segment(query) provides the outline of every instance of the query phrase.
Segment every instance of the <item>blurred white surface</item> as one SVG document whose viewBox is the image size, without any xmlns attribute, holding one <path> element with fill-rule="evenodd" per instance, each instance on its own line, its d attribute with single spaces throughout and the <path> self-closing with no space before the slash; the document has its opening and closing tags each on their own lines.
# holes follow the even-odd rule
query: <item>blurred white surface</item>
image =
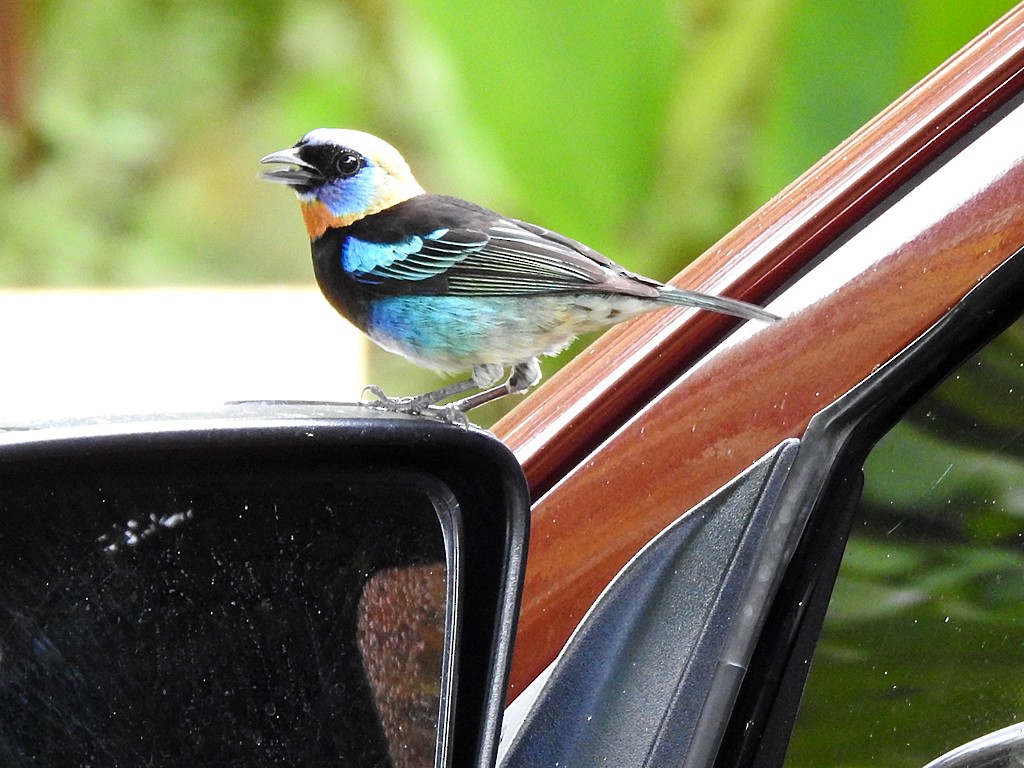
<svg viewBox="0 0 1024 768">
<path fill-rule="evenodd" d="M 367 377 L 363 336 L 333 311 L 316 288 L 276 288 L 118 290 L 114 291 L 0 290 L 0 422 L 64 416 L 215 408 L 229 400 L 274 399 L 357 401 Z"/>
</svg>

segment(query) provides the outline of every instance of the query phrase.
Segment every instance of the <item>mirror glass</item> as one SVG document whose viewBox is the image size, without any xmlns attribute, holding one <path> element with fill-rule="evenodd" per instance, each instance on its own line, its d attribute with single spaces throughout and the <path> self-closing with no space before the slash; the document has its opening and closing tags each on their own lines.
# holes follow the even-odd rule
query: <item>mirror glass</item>
<svg viewBox="0 0 1024 768">
<path fill-rule="evenodd" d="M 128 459 L 123 466 L 43 468 L 0 476 L 0 766 L 433 766 L 439 737 L 442 695 L 449 677 L 452 588 L 448 555 L 457 508 L 434 479 L 409 473 L 247 469 L 216 472 L 171 465 L 144 470 Z"/>
</svg>

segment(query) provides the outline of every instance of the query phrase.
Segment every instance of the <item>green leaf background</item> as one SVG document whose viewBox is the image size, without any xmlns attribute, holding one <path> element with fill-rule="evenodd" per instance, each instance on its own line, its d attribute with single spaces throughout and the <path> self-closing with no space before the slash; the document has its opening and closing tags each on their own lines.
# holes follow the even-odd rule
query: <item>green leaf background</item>
<svg viewBox="0 0 1024 768">
<path fill-rule="evenodd" d="M 132 2 L 128 0 L 3 0 L 18 23 L 7 31 L 17 44 L 0 55 L 21 62 L 7 89 L 18 93 L 18 107 L 5 109 L 0 128 L 0 281 L 7 286 L 220 284 L 309 281 L 309 264 L 294 203 L 282 189 L 256 183 L 257 159 L 319 125 L 355 126 L 383 135 L 403 150 L 428 188 L 471 198 L 572 234 L 636 268 L 667 278 L 1007 9 L 1005 2 L 733 0 L 608 2 L 526 0 L 513 4 L 435 0 L 319 2 Z"/>
</svg>

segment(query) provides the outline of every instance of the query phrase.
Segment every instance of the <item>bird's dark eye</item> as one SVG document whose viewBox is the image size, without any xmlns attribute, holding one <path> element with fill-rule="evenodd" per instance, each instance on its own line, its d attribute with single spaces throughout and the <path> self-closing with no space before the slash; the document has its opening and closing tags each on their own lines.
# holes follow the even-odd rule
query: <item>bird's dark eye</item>
<svg viewBox="0 0 1024 768">
<path fill-rule="evenodd" d="M 355 175 L 363 166 L 364 162 L 362 157 L 355 153 L 348 151 L 341 151 L 335 159 L 335 170 L 338 176 L 343 178 Z"/>
</svg>

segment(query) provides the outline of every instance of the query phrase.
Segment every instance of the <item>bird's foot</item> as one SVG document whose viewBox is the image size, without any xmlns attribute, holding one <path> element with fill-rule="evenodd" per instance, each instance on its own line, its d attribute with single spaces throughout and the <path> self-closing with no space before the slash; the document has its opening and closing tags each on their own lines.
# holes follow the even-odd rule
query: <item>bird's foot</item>
<svg viewBox="0 0 1024 768">
<path fill-rule="evenodd" d="M 475 365 L 473 378 L 450 384 L 435 390 L 413 397 L 392 397 L 385 394 L 381 387 L 374 385 L 364 386 L 361 404 L 367 407 L 394 413 L 428 416 L 452 423 L 463 425 L 469 424 L 466 412 L 511 394 L 523 393 L 536 384 L 542 377 L 538 359 L 532 358 L 515 364 L 507 381 L 492 387 L 504 373 L 502 366 L 495 364 Z M 480 391 L 448 403 L 442 402 L 475 389 Z M 367 393 L 377 399 L 366 400 Z"/>
<path fill-rule="evenodd" d="M 387 395 L 382 388 L 376 385 L 367 385 L 363 390 L 362 406 L 392 413 L 421 416 L 426 416 L 462 426 L 468 426 L 468 420 L 464 410 L 459 408 L 454 404 L 438 405 L 432 393 L 410 397 L 392 397 Z M 367 394 L 372 395 L 375 399 L 369 400 L 365 399 Z"/>
<path fill-rule="evenodd" d="M 361 400 L 361 404 L 365 406 L 378 408 L 384 410 L 403 412 L 413 410 L 417 405 L 415 397 L 392 397 L 387 395 L 382 388 L 376 385 L 367 385 L 362 389 Z M 367 400 L 367 395 L 371 395 L 375 399 L 371 400 Z"/>
</svg>

